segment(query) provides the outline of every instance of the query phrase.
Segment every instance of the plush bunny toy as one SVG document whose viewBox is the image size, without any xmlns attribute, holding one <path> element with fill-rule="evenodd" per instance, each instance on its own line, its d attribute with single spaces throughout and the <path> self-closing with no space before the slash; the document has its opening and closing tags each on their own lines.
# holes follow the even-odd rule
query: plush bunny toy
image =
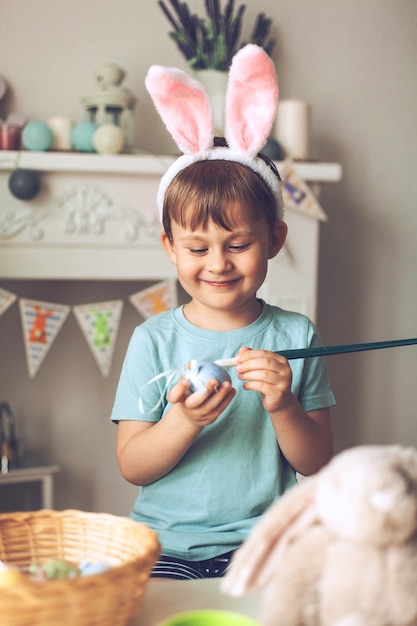
<svg viewBox="0 0 417 626">
<path fill-rule="evenodd" d="M 263 588 L 261 621 L 266 626 L 417 626 L 417 449 L 398 446 L 359 446 L 341 453 L 316 475 L 303 480 L 280 498 L 266 513 L 237 553 L 223 582 L 223 590 L 233 595 L 241 595 L 249 590 Z"/>
</svg>

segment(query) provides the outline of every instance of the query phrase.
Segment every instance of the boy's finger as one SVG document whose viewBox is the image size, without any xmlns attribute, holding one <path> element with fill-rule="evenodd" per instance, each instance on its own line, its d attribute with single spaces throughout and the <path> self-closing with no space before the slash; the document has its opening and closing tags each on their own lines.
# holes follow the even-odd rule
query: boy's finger
<svg viewBox="0 0 417 626">
<path fill-rule="evenodd" d="M 175 403 L 180 402 L 186 399 L 189 394 L 189 387 L 190 383 L 187 379 L 181 378 L 179 382 L 175 385 L 172 388 L 167 395 L 167 398 L 170 403 Z"/>
</svg>

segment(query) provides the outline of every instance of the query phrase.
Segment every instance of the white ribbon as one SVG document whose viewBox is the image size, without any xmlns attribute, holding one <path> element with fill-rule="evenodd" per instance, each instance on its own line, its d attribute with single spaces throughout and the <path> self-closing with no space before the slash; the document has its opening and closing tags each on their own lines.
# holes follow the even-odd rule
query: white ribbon
<svg viewBox="0 0 417 626">
<path fill-rule="evenodd" d="M 140 392 L 138 404 L 139 411 L 143 414 L 149 414 L 155 412 L 159 408 L 163 401 L 166 392 L 169 385 L 174 378 L 181 370 L 177 368 L 170 370 L 166 371 L 159 374 L 154 377 L 143 386 Z M 155 405 L 148 411 L 145 411 L 142 398 L 145 388 L 163 377 L 167 377 L 166 382 L 159 399 Z"/>
<path fill-rule="evenodd" d="M 161 373 L 155 376 L 143 386 L 140 392 L 138 403 L 139 411 L 143 414 L 149 414 L 154 412 L 161 406 L 168 388 L 170 384 L 178 373 L 180 374 L 192 383 L 196 390 L 202 392 L 206 392 L 206 386 L 198 379 L 199 363 L 195 360 L 191 360 L 188 365 L 186 365 L 181 368 L 175 368 Z M 155 405 L 150 410 L 145 411 L 142 398 L 145 388 L 164 377 L 167 378 L 166 382 L 159 398 Z M 222 367 L 232 367 L 236 365 L 236 358 L 222 358 L 214 361 L 214 363 Z"/>
</svg>

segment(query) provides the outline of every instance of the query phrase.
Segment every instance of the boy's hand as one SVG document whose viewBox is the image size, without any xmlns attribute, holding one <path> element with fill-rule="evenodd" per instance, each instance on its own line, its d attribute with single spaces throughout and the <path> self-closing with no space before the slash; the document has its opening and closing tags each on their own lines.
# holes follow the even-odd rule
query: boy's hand
<svg viewBox="0 0 417 626">
<path fill-rule="evenodd" d="M 242 347 L 236 356 L 237 364 L 236 368 L 240 379 L 246 381 L 244 385 L 244 389 L 257 391 L 261 394 L 263 406 L 270 414 L 287 408 L 293 402 L 294 397 L 291 391 L 292 375 L 291 369 L 286 358 L 271 351 L 265 350 L 253 350 L 247 347 Z"/>
<path fill-rule="evenodd" d="M 176 405 L 181 411 L 185 418 L 197 426 L 202 428 L 214 422 L 229 404 L 237 392 L 228 381 L 224 382 L 219 386 L 218 380 L 210 379 L 206 384 L 206 392 L 197 391 L 191 394 L 189 392 L 190 381 L 182 377 L 179 382 L 169 391 L 167 398 L 169 402 Z"/>
</svg>

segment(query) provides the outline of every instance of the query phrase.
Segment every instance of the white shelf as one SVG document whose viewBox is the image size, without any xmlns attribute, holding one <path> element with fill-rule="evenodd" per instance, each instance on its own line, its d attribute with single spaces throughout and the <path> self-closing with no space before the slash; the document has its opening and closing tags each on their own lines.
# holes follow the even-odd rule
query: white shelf
<svg viewBox="0 0 417 626">
<path fill-rule="evenodd" d="M 177 156 L 155 155 L 149 153 L 110 155 L 51 152 L 9 151 L 0 151 L 0 170 L 12 170 L 18 167 L 32 169 L 38 171 L 61 172 L 83 172 L 153 175 L 161 175 L 174 160 Z M 341 180 L 342 174 L 341 164 L 309 161 L 310 162 L 295 162 L 297 173 L 302 179 L 312 182 L 337 182 Z M 276 162 L 279 169 L 280 163 Z"/>
</svg>

